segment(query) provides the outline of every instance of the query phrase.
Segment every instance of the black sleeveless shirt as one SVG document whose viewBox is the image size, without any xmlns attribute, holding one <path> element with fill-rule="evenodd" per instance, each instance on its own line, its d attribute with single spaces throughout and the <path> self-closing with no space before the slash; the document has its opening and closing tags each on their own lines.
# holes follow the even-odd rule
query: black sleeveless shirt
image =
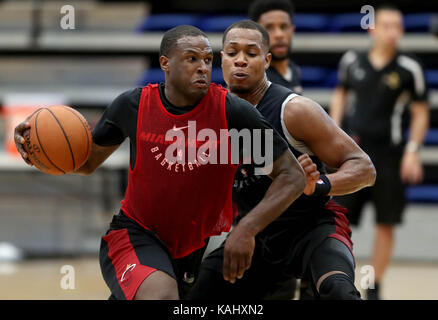
<svg viewBox="0 0 438 320">
<path fill-rule="evenodd" d="M 283 121 L 283 113 L 286 103 L 298 95 L 291 90 L 276 84 L 272 83 L 257 106 L 258 111 L 262 114 L 279 134 L 288 142 L 289 148 L 297 158 L 304 153 L 308 154 L 317 166 L 318 170 L 322 173 L 326 172 L 324 165 L 317 157 L 313 156 L 311 152 L 303 142 L 295 140 L 289 133 L 286 128 Z M 237 205 L 240 216 L 244 216 L 262 200 L 272 181 L 268 176 L 260 175 L 254 175 L 254 168 L 251 164 L 239 166 L 236 172 L 233 187 L 233 200 Z M 307 196 L 303 194 L 291 204 L 291 206 L 276 220 L 286 220 L 297 219 L 303 214 L 309 213 L 315 209 L 323 207 L 331 197 L 327 196 Z"/>
</svg>

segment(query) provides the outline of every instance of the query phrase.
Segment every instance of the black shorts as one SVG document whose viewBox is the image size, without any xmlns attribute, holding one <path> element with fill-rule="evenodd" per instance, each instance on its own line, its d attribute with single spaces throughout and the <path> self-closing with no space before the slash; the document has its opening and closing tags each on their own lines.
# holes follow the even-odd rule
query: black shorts
<svg viewBox="0 0 438 320">
<path fill-rule="evenodd" d="M 380 152 L 370 152 L 370 156 L 376 169 L 377 176 L 374 186 L 365 188 L 355 193 L 339 197 L 335 197 L 335 201 L 346 207 L 349 210 L 347 216 L 351 225 L 357 226 L 359 224 L 363 207 L 367 202 L 371 201 L 376 210 L 375 221 L 379 224 L 393 225 L 402 223 L 402 216 L 405 206 L 405 191 L 406 185 L 401 181 L 400 172 L 400 168 L 401 154 L 397 151 L 387 149 Z"/>
<path fill-rule="evenodd" d="M 102 275 L 111 292 L 110 299 L 125 299 L 129 300 L 133 299 L 140 285 L 149 275 L 158 270 L 165 272 L 172 277 L 177 280 L 180 297 L 183 297 L 190 286 L 190 281 L 187 281 L 188 278 L 194 278 L 197 274 L 206 246 L 181 259 L 173 259 L 167 247 L 153 232 L 142 227 L 134 221 L 130 219 L 121 212 L 114 216 L 106 235 L 102 237 L 99 257 Z"/>
<path fill-rule="evenodd" d="M 252 260 L 251 266 L 245 273 L 242 279 L 238 279 L 233 285 L 223 279 L 222 274 L 224 242 L 220 247 L 209 254 L 204 260 L 201 267 L 201 272 L 198 280 L 189 296 L 190 299 L 277 299 L 278 290 L 282 289 L 288 283 L 292 277 L 301 278 L 306 274 L 312 254 L 317 247 L 325 240 L 330 237 L 342 241 L 352 253 L 351 231 L 348 226 L 348 221 L 344 214 L 346 210 L 331 201 L 325 208 L 321 208 L 318 212 L 308 212 L 298 219 L 289 221 L 273 222 L 255 237 L 256 243 Z M 290 297 L 294 294 L 290 291 Z"/>
</svg>

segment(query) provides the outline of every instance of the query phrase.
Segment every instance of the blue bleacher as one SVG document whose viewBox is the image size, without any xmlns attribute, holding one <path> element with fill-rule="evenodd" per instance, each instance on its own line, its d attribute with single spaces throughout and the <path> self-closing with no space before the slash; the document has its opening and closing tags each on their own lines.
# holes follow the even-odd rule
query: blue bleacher
<svg viewBox="0 0 438 320">
<path fill-rule="evenodd" d="M 429 88 L 438 88 L 438 70 L 426 70 L 425 72 L 425 76 L 427 84 Z"/>
<path fill-rule="evenodd" d="M 404 15 L 404 26 L 406 31 L 409 32 L 428 32 L 430 28 L 432 17 L 432 15 L 428 13 L 417 13 L 415 14 L 408 14 Z"/>
<path fill-rule="evenodd" d="M 213 68 L 212 71 L 211 78 L 211 82 L 218 84 L 220 84 L 225 87 L 226 85 L 224 80 L 223 77 L 222 69 L 220 68 Z"/>
<path fill-rule="evenodd" d="M 137 81 L 137 85 L 141 86 L 145 86 L 149 83 L 157 83 L 164 82 L 165 80 L 165 76 L 163 71 L 159 68 L 152 68 L 147 70 L 146 70 Z"/>
<path fill-rule="evenodd" d="M 409 186 L 406 190 L 405 195 L 408 202 L 427 203 L 434 203 L 438 202 L 438 185 L 419 185 L 417 186 Z"/>
<path fill-rule="evenodd" d="M 332 16 L 330 23 L 330 31 L 335 32 L 364 32 L 365 30 L 361 28 L 361 21 L 365 14 L 357 13 L 345 13 L 343 14 L 339 14 Z"/>
<path fill-rule="evenodd" d="M 166 31 L 170 29 L 179 25 L 189 25 L 198 26 L 200 16 L 195 14 L 178 14 L 152 14 L 146 17 L 135 30 L 136 32 L 157 31 Z"/>
<path fill-rule="evenodd" d="M 438 129 L 436 128 L 430 128 L 427 133 L 425 139 L 425 145 L 438 145 Z"/>
<path fill-rule="evenodd" d="M 169 14 L 152 14 L 145 18 L 136 29 L 137 32 L 156 31 L 165 31 L 176 26 L 184 24 L 195 26 L 206 32 L 222 32 L 231 24 L 239 20 L 248 19 L 248 17 L 244 15 L 203 16 L 195 14 L 184 14 L 173 13 Z M 361 27 L 361 21 L 365 15 L 360 13 L 345 13 L 333 15 L 317 13 L 299 13 L 294 16 L 294 22 L 297 32 L 359 32 L 364 31 Z M 432 14 L 428 13 L 417 13 L 413 14 L 404 14 L 404 24 L 407 32 L 428 32 L 430 28 L 432 18 Z"/>
<path fill-rule="evenodd" d="M 300 68 L 301 74 L 301 80 L 303 87 L 320 87 L 324 86 L 324 83 L 327 79 L 328 73 L 329 75 L 329 71 L 328 69 L 323 67 L 305 66 L 301 66 Z"/>
<path fill-rule="evenodd" d="M 199 28 L 205 32 L 221 32 L 225 31 L 227 27 L 236 22 L 241 20 L 248 19 L 248 17 L 247 16 L 237 15 L 233 15 L 231 16 L 206 16 L 201 19 L 199 23 Z"/>
<path fill-rule="evenodd" d="M 294 23 L 297 32 L 327 32 L 329 28 L 329 16 L 324 14 L 313 14 L 302 13 L 294 15 Z"/>
</svg>

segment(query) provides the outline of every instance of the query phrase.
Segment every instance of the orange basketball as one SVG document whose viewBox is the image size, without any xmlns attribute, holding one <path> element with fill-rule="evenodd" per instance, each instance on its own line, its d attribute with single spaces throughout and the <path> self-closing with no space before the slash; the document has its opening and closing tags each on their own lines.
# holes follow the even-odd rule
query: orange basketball
<svg viewBox="0 0 438 320">
<path fill-rule="evenodd" d="M 53 106 L 39 109 L 32 114 L 29 120 L 31 128 L 24 133 L 25 143 L 25 149 L 33 165 L 43 172 L 53 175 L 62 175 L 73 171 L 81 167 L 86 161 L 90 155 L 92 143 L 92 137 L 89 125 L 85 118 L 78 111 L 66 106 Z"/>
</svg>

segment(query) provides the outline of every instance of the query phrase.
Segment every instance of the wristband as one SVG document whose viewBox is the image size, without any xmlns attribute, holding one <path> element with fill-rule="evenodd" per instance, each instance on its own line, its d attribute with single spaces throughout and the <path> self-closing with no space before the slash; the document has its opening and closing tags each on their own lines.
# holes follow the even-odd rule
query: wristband
<svg viewBox="0 0 438 320">
<path fill-rule="evenodd" d="M 321 174 L 318 181 L 316 183 L 314 193 L 313 192 L 312 196 L 327 196 L 329 193 L 331 189 L 331 184 L 329 180 L 325 175 Z"/>
<path fill-rule="evenodd" d="M 418 151 L 420 146 L 419 145 L 417 142 L 413 141 L 409 141 L 406 145 L 405 147 L 405 151 L 408 152 L 416 152 Z"/>
</svg>

